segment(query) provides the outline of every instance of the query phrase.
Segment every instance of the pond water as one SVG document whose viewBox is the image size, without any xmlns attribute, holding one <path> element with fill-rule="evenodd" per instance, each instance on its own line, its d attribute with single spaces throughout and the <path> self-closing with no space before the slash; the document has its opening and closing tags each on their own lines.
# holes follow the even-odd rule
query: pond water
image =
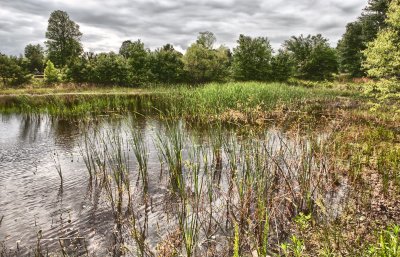
<svg viewBox="0 0 400 257">
<path fill-rule="evenodd" d="M 47 242 L 45 246 L 51 248 L 59 244 L 58 238 L 71 238 L 82 236 L 89 241 L 89 249 L 95 248 L 97 253 L 105 248 L 114 227 L 113 217 L 108 201 L 98 194 L 94 193 L 88 185 L 89 177 L 82 155 L 84 133 L 80 124 L 75 120 L 67 120 L 54 118 L 44 115 L 1 115 L 0 120 L 0 216 L 2 220 L 0 228 L 0 241 L 4 241 L 10 249 L 20 249 L 21 254 L 30 251 L 30 247 L 35 246 L 38 235 L 41 231 L 41 242 Z M 128 131 L 128 118 L 102 118 L 97 120 L 97 129 L 104 130 L 118 129 Z M 135 128 L 140 128 L 146 137 L 146 141 L 151 142 L 154 137 L 154 129 L 162 125 L 156 120 L 142 120 L 135 120 Z M 153 144 L 149 144 L 149 153 L 150 165 L 157 157 Z M 61 168 L 63 179 L 62 188 L 57 168 Z M 133 171 L 136 162 L 131 161 Z"/>
<path fill-rule="evenodd" d="M 165 121 L 149 117 L 145 118 L 134 115 L 97 117 L 89 122 L 71 118 L 67 119 L 45 115 L 0 114 L 0 243 L 0 251 L 21 256 L 36 252 L 39 244 L 42 251 L 55 251 L 65 245 L 76 248 L 80 251 L 94 253 L 98 256 L 115 254 L 114 244 L 116 227 L 114 206 L 104 189 L 93 185 L 89 178 L 88 168 L 84 158 L 90 147 L 99 147 L 95 144 L 87 145 L 88 137 L 103 139 L 103 147 L 109 143 L 110 131 L 121 140 L 130 178 L 132 201 L 138 209 L 148 208 L 148 229 L 147 238 L 152 249 L 176 229 L 176 219 L 171 218 L 175 206 L 173 199 L 167 207 L 170 188 L 166 174 L 167 164 L 161 162 L 162 155 L 158 146 L 157 141 L 169 126 Z M 204 166 L 205 156 L 210 156 L 209 165 L 214 170 L 229 170 L 230 165 L 226 151 L 222 151 L 221 163 L 216 159 L 212 144 L 220 144 L 217 148 L 223 148 L 224 142 L 217 142 L 209 137 L 215 130 L 203 130 L 178 121 L 176 125 L 182 128 L 185 142 L 183 156 L 183 160 L 189 160 L 193 154 L 189 148 L 194 145 L 200 145 L 209 152 L 201 157 L 199 163 Z M 151 207 L 143 207 L 138 173 L 139 167 L 132 148 L 132 127 L 142 135 L 147 148 L 148 164 L 148 193 L 151 198 Z M 296 149 L 301 149 L 297 143 L 275 128 L 270 128 L 262 133 L 260 140 L 272 151 L 280 153 L 279 161 L 285 161 L 282 156 L 300 154 Z M 219 192 L 212 201 L 215 206 L 215 219 L 222 219 L 225 214 L 224 203 L 238 200 L 228 194 L 229 175 L 222 177 L 222 183 L 214 190 Z M 240 142 L 244 138 L 225 129 L 224 136 L 231 141 Z M 217 235 L 229 238 L 221 228 L 213 235 L 215 240 Z M 245 168 L 244 161 L 237 165 L 238 169 Z M 252 152 L 253 157 L 266 152 Z M 193 186 L 188 184 L 189 191 Z M 59 172 L 62 174 L 62 184 Z"/>
</svg>

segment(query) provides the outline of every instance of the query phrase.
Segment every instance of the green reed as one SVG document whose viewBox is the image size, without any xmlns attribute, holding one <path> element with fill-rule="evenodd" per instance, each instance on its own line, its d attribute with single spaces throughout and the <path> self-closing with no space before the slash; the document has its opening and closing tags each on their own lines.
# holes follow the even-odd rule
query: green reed
<svg viewBox="0 0 400 257">
<path fill-rule="evenodd" d="M 176 193 L 183 194 L 185 189 L 185 183 L 183 175 L 183 163 L 182 154 L 184 145 L 184 141 L 185 137 L 183 130 L 178 126 L 168 126 L 165 134 L 157 133 L 157 137 L 156 141 L 157 147 L 161 157 L 168 167 L 168 172 L 170 185 L 172 192 Z"/>
</svg>

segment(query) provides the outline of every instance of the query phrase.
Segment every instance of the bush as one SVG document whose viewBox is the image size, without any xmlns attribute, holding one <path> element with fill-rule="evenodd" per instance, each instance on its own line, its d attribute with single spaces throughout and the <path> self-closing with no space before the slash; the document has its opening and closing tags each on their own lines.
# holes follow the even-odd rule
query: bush
<svg viewBox="0 0 400 257">
<path fill-rule="evenodd" d="M 60 71 L 54 67 L 54 65 L 49 59 L 46 64 L 46 67 L 44 71 L 44 79 L 46 83 L 56 83 L 61 81 Z"/>
<path fill-rule="evenodd" d="M 128 85 L 132 80 L 130 76 L 130 70 L 129 61 L 120 55 L 110 52 L 112 53 L 102 53 L 97 56 L 93 64 L 93 82 L 101 84 L 118 85 Z"/>
<path fill-rule="evenodd" d="M 17 86 L 21 85 L 30 81 L 32 77 L 27 70 L 22 67 L 23 66 L 18 65 L 18 59 L 14 57 L 10 57 L 0 54 L 0 77 L 3 85 L 6 86 Z"/>
<path fill-rule="evenodd" d="M 365 94 L 376 99 L 372 105 L 374 106 L 370 109 L 373 111 L 379 109 L 383 103 L 387 103 L 391 108 L 395 112 L 400 112 L 400 104 L 399 106 L 400 98 L 400 81 L 394 79 L 383 79 L 377 82 L 369 82 L 365 84 Z"/>
</svg>

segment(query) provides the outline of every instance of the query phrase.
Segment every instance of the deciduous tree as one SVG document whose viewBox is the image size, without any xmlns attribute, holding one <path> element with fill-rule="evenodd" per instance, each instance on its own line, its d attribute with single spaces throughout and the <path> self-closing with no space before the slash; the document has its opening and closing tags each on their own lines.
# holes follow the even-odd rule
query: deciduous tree
<svg viewBox="0 0 400 257">
<path fill-rule="evenodd" d="M 182 58 L 182 53 L 176 51 L 172 45 L 168 44 L 156 50 L 150 54 L 149 66 L 151 75 L 151 80 L 156 82 L 167 83 L 175 83 L 183 81 L 184 70 L 183 72 L 184 64 Z"/>
<path fill-rule="evenodd" d="M 132 83 L 136 85 L 140 85 L 148 81 L 149 73 L 148 60 L 149 62 L 149 50 L 145 48 L 144 43 L 139 40 L 133 42 L 129 40 L 123 42 L 119 51 L 120 55 L 127 59 L 130 66 L 131 79 Z"/>
<path fill-rule="evenodd" d="M 187 72 L 188 76 L 189 82 L 196 83 L 203 83 L 213 81 L 222 81 L 227 79 L 228 75 L 229 55 L 229 51 L 226 47 L 222 46 L 216 49 L 212 48 L 208 48 L 211 46 L 209 39 L 205 41 L 209 43 L 203 44 L 203 39 L 202 39 L 204 35 L 200 33 L 198 40 L 189 47 L 183 57 L 184 67 L 185 72 Z"/>
<path fill-rule="evenodd" d="M 51 60 L 48 60 L 46 64 L 46 67 L 44 71 L 44 79 L 46 83 L 56 83 L 61 81 L 60 72 L 54 65 Z"/>
<path fill-rule="evenodd" d="M 284 48 L 290 55 L 295 65 L 295 76 L 302 79 L 319 80 L 329 79 L 332 78 L 333 73 L 337 72 L 338 68 L 338 64 L 336 52 L 329 44 L 327 39 L 326 39 L 319 34 L 314 36 L 308 35 L 306 38 L 302 35 L 298 37 L 293 36 L 290 40 L 285 41 Z"/>
<path fill-rule="evenodd" d="M 368 75 L 380 78 L 400 78 L 400 0 L 395 0 L 391 2 L 387 16 L 386 22 L 389 26 L 379 32 L 377 38 L 372 42 L 368 44 L 368 48 L 364 52 L 366 59 L 363 66 L 368 70 Z"/>
<path fill-rule="evenodd" d="M 238 41 L 237 39 L 238 46 L 233 49 L 233 62 L 232 66 L 233 74 L 234 78 L 238 80 L 257 80 L 262 81 L 271 80 L 272 76 L 271 64 L 272 56 L 272 48 L 267 38 L 260 37 L 252 38 L 248 36 L 240 35 Z"/>
<path fill-rule="evenodd" d="M 26 59 L 27 57 L 28 63 L 28 70 L 32 73 L 41 73 L 43 72 L 44 64 L 44 52 L 43 47 L 39 44 L 35 45 L 31 44 L 28 44 L 25 48 L 24 53 Z"/>
</svg>

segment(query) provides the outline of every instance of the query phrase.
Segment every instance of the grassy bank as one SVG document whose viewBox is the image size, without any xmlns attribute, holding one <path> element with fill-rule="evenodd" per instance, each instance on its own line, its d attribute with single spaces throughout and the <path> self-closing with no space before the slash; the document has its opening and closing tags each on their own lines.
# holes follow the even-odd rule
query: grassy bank
<svg viewBox="0 0 400 257">
<path fill-rule="evenodd" d="M 24 87 L 14 88 L 8 88 L 0 87 L 0 97 L 9 96 L 14 96 L 29 95 L 33 96 L 52 95 L 60 95 L 83 94 L 139 94 L 148 92 L 146 89 L 142 89 L 129 87 L 105 86 L 101 86 L 82 84 L 74 84 L 69 84 L 41 85 L 40 86 L 34 85 L 28 85 Z"/>
<path fill-rule="evenodd" d="M 26 112 L 45 113 L 61 115 L 84 115 L 90 113 L 119 112 L 128 111 L 150 111 L 131 109 L 139 101 L 151 107 L 152 111 L 157 111 L 164 115 L 184 117 L 199 120 L 213 120 L 218 119 L 245 122 L 252 122 L 266 117 L 266 113 L 270 113 L 275 110 L 284 108 L 289 109 L 297 109 L 305 103 L 336 101 L 341 98 L 355 98 L 359 96 L 358 91 L 326 88 L 308 88 L 278 83 L 241 83 L 211 84 L 195 87 L 181 86 L 159 87 L 149 87 L 144 89 L 85 87 L 22 89 L 18 90 L 6 90 L 0 91 L 0 112 Z"/>
</svg>

